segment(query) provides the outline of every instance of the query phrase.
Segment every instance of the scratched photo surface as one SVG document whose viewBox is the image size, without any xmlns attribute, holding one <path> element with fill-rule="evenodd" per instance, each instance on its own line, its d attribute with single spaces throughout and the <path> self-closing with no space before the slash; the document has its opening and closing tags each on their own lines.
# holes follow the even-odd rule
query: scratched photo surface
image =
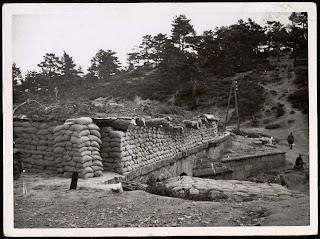
<svg viewBox="0 0 320 239">
<path fill-rule="evenodd" d="M 316 210 L 317 197 L 310 193 L 316 189 L 316 140 L 316 127 L 314 98 L 316 94 L 315 65 L 315 6 L 298 4 L 190 3 L 139 3 L 133 4 L 27 4 L 5 5 L 5 47 L 4 98 L 7 102 L 4 117 L 8 121 L 4 127 L 10 137 L 4 144 L 7 156 L 4 161 L 6 187 L 4 209 L 8 212 L 4 226 L 6 235 L 105 236 L 236 235 L 307 235 L 317 232 Z"/>
</svg>

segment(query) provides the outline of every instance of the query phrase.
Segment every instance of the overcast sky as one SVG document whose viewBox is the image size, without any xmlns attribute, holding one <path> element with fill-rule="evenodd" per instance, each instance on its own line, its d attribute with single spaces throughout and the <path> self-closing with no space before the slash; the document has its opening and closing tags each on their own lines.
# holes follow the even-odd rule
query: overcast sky
<svg viewBox="0 0 320 239">
<path fill-rule="evenodd" d="M 92 4 L 88 7 L 74 5 L 74 7 L 66 9 L 62 8 L 55 11 L 46 11 L 39 9 L 32 14 L 16 14 L 12 16 L 12 48 L 13 60 L 24 74 L 27 70 L 33 70 L 38 71 L 41 69 L 36 65 L 43 61 L 44 53 L 53 53 L 60 57 L 65 50 L 74 60 L 77 65 L 81 65 L 86 74 L 90 61 L 99 49 L 114 51 L 122 65 L 126 67 L 126 54 L 141 43 L 142 36 L 149 34 L 153 36 L 159 33 L 170 35 L 171 25 L 173 18 L 181 14 L 185 14 L 188 19 L 192 19 L 190 23 L 194 26 L 196 33 L 200 35 L 205 30 L 213 30 L 217 27 L 224 26 L 228 26 L 236 22 L 240 19 L 246 20 L 249 18 L 262 25 L 268 20 L 274 20 L 281 21 L 284 25 L 289 23 L 288 17 L 291 12 L 280 12 L 266 13 L 261 10 L 254 12 L 245 11 L 241 7 L 239 11 L 236 6 L 220 8 L 216 3 L 205 3 L 189 4 L 171 3 L 167 4 Z"/>
</svg>

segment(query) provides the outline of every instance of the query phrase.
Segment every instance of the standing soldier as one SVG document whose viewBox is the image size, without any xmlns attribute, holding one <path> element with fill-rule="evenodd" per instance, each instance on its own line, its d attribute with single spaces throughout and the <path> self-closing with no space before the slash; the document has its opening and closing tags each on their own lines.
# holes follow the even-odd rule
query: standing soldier
<svg viewBox="0 0 320 239">
<path fill-rule="evenodd" d="M 292 132 L 288 135 L 287 140 L 289 144 L 290 149 L 292 149 L 292 145 L 294 141 L 294 137 L 292 133 Z"/>
</svg>

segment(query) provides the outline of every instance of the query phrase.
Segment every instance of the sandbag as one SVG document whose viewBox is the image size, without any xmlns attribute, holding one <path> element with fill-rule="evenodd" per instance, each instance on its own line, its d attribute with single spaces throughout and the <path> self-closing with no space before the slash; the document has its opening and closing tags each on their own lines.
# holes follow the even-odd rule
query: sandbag
<svg viewBox="0 0 320 239">
<path fill-rule="evenodd" d="M 90 130 L 90 134 L 95 136 L 99 138 L 100 139 L 101 139 L 101 135 L 99 131 L 97 130 Z"/>
<path fill-rule="evenodd" d="M 76 131 L 73 132 L 73 135 L 77 137 L 87 136 L 90 135 L 90 131 L 87 129 L 81 131 L 80 132 Z"/>
<path fill-rule="evenodd" d="M 25 128 L 23 127 L 14 127 L 13 130 L 15 133 L 23 133 Z"/>
<path fill-rule="evenodd" d="M 110 124 L 110 126 L 114 128 L 116 130 L 126 131 L 127 130 L 131 127 L 136 125 L 136 123 L 135 119 L 117 119 L 113 121 Z"/>
<path fill-rule="evenodd" d="M 63 154 L 65 150 L 64 147 L 57 147 L 54 149 L 54 153 Z"/>
<path fill-rule="evenodd" d="M 100 148 L 100 147 L 99 143 L 95 141 L 91 141 L 90 145 L 93 147 L 95 147 Z"/>
<path fill-rule="evenodd" d="M 75 124 L 73 125 L 71 125 L 69 129 L 69 130 L 74 131 L 80 132 L 89 128 L 85 125 Z"/>
<path fill-rule="evenodd" d="M 70 141 L 71 142 L 75 144 L 78 144 L 79 145 L 88 141 L 90 141 L 89 137 L 85 136 L 80 137 L 76 137 L 72 135 Z"/>
<path fill-rule="evenodd" d="M 47 129 L 43 129 L 43 128 L 39 130 L 38 130 L 37 134 L 41 134 L 45 135 L 50 133 Z"/>
<path fill-rule="evenodd" d="M 89 155 L 90 156 L 91 155 L 91 151 L 85 150 L 87 151 L 84 151 L 80 152 L 81 157 L 82 156 Z"/>
<path fill-rule="evenodd" d="M 39 141 L 40 140 L 38 136 L 34 134 L 29 134 L 32 139 L 32 140 L 37 141 Z"/>
<path fill-rule="evenodd" d="M 81 172 L 83 174 L 92 173 L 95 171 L 90 167 L 85 167 Z"/>
<path fill-rule="evenodd" d="M 59 125 L 55 127 L 53 131 L 55 133 L 60 131 L 64 129 L 63 125 Z"/>
<path fill-rule="evenodd" d="M 80 172 L 79 177 L 85 179 L 86 179 L 94 177 L 94 173 L 90 173 L 82 174 Z"/>
<path fill-rule="evenodd" d="M 73 156 L 72 159 L 74 162 L 79 163 L 85 163 L 91 161 L 92 161 L 91 157 L 89 158 L 83 157 Z"/>
<path fill-rule="evenodd" d="M 95 171 L 94 173 L 94 177 L 98 177 L 103 176 L 103 172 L 101 171 Z"/>
<path fill-rule="evenodd" d="M 91 166 L 91 168 L 95 171 L 103 171 L 104 170 L 103 167 L 99 166 Z"/>
<path fill-rule="evenodd" d="M 120 131 L 111 131 L 110 133 L 109 131 L 109 136 L 112 138 L 121 138 L 126 134 L 124 132 Z"/>
<path fill-rule="evenodd" d="M 24 121 L 20 124 L 24 127 L 27 128 L 32 127 L 32 123 L 29 121 Z"/>
<path fill-rule="evenodd" d="M 75 118 L 75 122 L 76 124 L 87 125 L 91 124 L 93 122 L 91 118 L 87 117 L 81 117 L 76 119 Z"/>
<path fill-rule="evenodd" d="M 92 141 L 94 141 L 101 145 L 102 143 L 100 139 L 96 136 L 92 135 L 88 135 L 88 138 Z"/>
<path fill-rule="evenodd" d="M 89 130 L 100 130 L 100 128 L 95 124 L 92 123 L 87 125 Z M 112 127 L 105 127 L 109 129 L 108 130 L 112 129 L 110 128 Z"/>
<path fill-rule="evenodd" d="M 103 163 L 102 162 L 98 160 L 94 160 L 93 162 L 92 160 L 92 166 L 99 166 L 103 167 Z"/>
<path fill-rule="evenodd" d="M 67 124 L 75 124 L 75 119 L 68 119 L 64 122 Z"/>
<path fill-rule="evenodd" d="M 78 145 L 79 148 L 85 147 L 89 147 L 91 144 L 91 142 L 89 141 L 85 141 L 87 142 L 84 142 Z"/>
<path fill-rule="evenodd" d="M 102 158 L 98 155 L 92 155 L 91 153 L 91 157 L 93 161 L 94 160 L 97 161 L 95 160 L 102 161 Z"/>
</svg>

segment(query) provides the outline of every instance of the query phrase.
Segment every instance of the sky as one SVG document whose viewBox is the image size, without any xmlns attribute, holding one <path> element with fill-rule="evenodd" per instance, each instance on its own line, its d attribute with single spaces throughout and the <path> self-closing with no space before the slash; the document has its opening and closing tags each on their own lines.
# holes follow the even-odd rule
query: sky
<svg viewBox="0 0 320 239">
<path fill-rule="evenodd" d="M 262 26 L 268 20 L 276 20 L 285 24 L 289 23 L 288 17 L 292 12 L 263 12 L 263 8 L 247 11 L 245 6 L 239 8 L 232 5 L 222 8 L 215 3 L 169 3 L 165 4 L 92 4 L 85 7 L 77 5 L 67 6 L 60 8 L 39 8 L 35 11 L 21 11 L 17 14 L 12 15 L 12 59 L 22 71 L 23 75 L 28 70 L 40 71 L 38 64 L 43 61 L 45 53 L 53 53 L 57 56 L 61 57 L 64 51 L 73 57 L 75 63 L 86 73 L 92 58 L 100 49 L 114 51 L 122 66 L 126 66 L 126 54 L 132 51 L 134 47 L 140 44 L 144 35 L 150 35 L 154 36 L 160 33 L 170 35 L 174 17 L 184 13 L 189 20 L 198 35 L 202 34 L 203 30 L 213 30 L 217 27 L 230 25 L 235 23 L 240 19 L 246 20 L 250 18 Z"/>
</svg>

